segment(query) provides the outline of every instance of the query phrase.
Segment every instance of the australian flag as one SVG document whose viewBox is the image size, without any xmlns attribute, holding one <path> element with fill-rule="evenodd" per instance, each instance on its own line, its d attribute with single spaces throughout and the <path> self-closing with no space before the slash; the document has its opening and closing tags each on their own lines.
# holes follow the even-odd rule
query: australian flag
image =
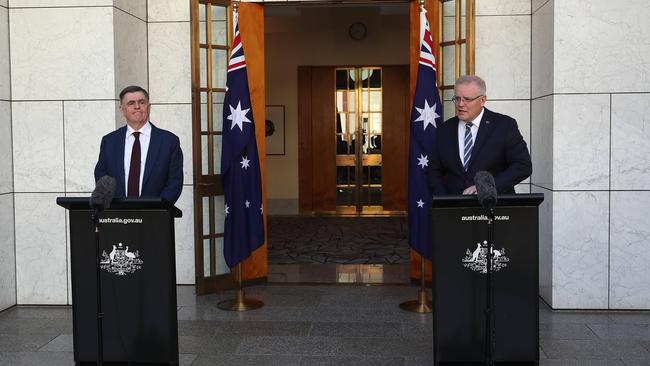
<svg viewBox="0 0 650 366">
<path fill-rule="evenodd" d="M 433 52 L 433 44 L 425 9 L 421 6 L 420 17 L 420 50 L 418 70 L 410 127 L 409 165 L 408 182 L 409 180 L 408 201 L 409 243 L 412 248 L 425 258 L 431 260 L 431 227 L 429 212 L 432 196 L 427 184 L 427 171 L 430 161 L 430 154 L 433 150 L 436 138 L 436 130 L 442 116 L 441 105 L 436 80 L 436 64 Z"/>
<path fill-rule="evenodd" d="M 221 171 L 225 197 L 224 254 L 227 265 L 232 268 L 244 260 L 264 242 L 264 230 L 261 177 L 252 108 L 248 86 L 246 63 L 237 20 L 237 15 L 235 11 L 233 44 L 227 71 L 226 91 L 223 106 L 223 137 Z"/>
</svg>

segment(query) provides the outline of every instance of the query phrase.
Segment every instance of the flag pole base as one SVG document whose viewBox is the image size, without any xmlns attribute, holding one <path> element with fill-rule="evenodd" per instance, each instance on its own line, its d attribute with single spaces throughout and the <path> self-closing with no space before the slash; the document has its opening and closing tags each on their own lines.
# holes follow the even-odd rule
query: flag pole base
<svg viewBox="0 0 650 366">
<path fill-rule="evenodd" d="M 230 311 L 238 311 L 240 312 L 252 310 L 260 308 L 264 306 L 264 302 L 254 299 L 247 299 L 245 296 L 242 284 L 242 266 L 240 262 L 237 266 L 237 277 L 236 275 L 238 288 L 235 299 L 222 301 L 216 304 L 219 309 Z"/>
<path fill-rule="evenodd" d="M 420 275 L 421 279 L 420 284 L 420 288 L 418 292 L 418 299 L 404 302 L 399 305 L 401 309 L 412 312 L 423 313 L 432 313 L 433 309 L 432 302 L 428 299 L 428 295 L 425 286 L 425 277 L 426 277 L 424 257 L 420 256 Z"/>
<path fill-rule="evenodd" d="M 420 289 L 418 293 L 418 300 L 412 300 L 403 302 L 399 305 L 401 309 L 412 312 L 423 313 L 432 313 L 432 303 L 433 302 L 429 301 L 427 293 L 425 289 Z"/>
<path fill-rule="evenodd" d="M 239 312 L 252 310 L 260 308 L 264 306 L 264 304 L 262 301 L 254 299 L 246 299 L 243 290 L 239 289 L 237 292 L 236 298 L 231 300 L 226 300 L 218 303 L 217 307 L 223 310 L 234 311 L 239 311 Z"/>
</svg>

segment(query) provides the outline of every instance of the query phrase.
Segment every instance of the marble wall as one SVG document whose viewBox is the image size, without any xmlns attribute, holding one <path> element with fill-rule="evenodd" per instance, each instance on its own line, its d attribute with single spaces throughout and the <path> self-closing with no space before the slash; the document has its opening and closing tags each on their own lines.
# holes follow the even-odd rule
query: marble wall
<svg viewBox="0 0 650 366">
<path fill-rule="evenodd" d="M 190 14 L 189 0 L 168 0 L 166 1 L 148 1 L 148 66 L 149 90 L 152 103 L 151 120 L 159 127 L 170 130 L 179 136 L 184 156 L 184 183 L 182 195 L 175 205 L 183 211 L 183 217 L 176 220 L 176 264 L 177 284 L 195 284 L 194 259 L 194 227 L 193 194 L 192 131 L 191 91 Z"/>
<path fill-rule="evenodd" d="M 650 58 L 650 46 L 639 35 L 649 31 L 650 25 L 641 20 L 650 16 L 650 5 L 640 0 L 633 0 L 624 6 L 604 0 L 591 1 L 579 0 L 568 2 L 550 0 L 533 2 L 532 29 L 532 148 L 535 171 L 531 180 L 535 191 L 544 192 L 549 203 L 544 209 L 551 217 L 541 225 L 551 230 L 541 230 L 541 263 L 540 280 L 544 299 L 554 308 L 627 309 L 650 309 L 650 287 L 645 280 L 650 270 L 645 249 L 648 238 L 645 222 L 650 210 L 647 205 L 650 195 L 648 130 L 644 126 L 648 124 L 650 108 L 650 74 L 645 66 Z"/>
<path fill-rule="evenodd" d="M 10 71 L 9 63 L 9 35 L 8 10 L 6 1 L 1 1 L 0 6 L 0 157 L 0 207 L 0 311 L 16 304 L 16 281 L 14 225 L 13 167 L 12 146 Z"/>
</svg>

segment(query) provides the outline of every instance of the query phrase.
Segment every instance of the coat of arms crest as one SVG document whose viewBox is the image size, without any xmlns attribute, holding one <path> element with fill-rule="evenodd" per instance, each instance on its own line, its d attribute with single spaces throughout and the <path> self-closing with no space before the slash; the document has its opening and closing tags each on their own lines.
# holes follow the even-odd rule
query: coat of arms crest
<svg viewBox="0 0 650 366">
<path fill-rule="evenodd" d="M 112 251 L 107 254 L 105 250 L 102 253 L 102 258 L 100 264 L 100 268 L 110 273 L 120 276 L 124 276 L 129 273 L 133 273 L 137 270 L 141 269 L 143 262 L 140 258 L 138 251 L 133 252 L 129 251 L 129 247 L 124 245 L 123 243 L 119 243 L 112 246 Z"/>
<path fill-rule="evenodd" d="M 472 251 L 469 247 L 466 251 L 466 255 L 462 260 L 463 266 L 486 275 L 487 272 L 487 241 L 477 243 L 476 249 Z M 496 272 L 507 266 L 507 264 L 510 260 L 506 255 L 504 247 L 499 250 L 492 248 L 492 272 Z"/>
</svg>

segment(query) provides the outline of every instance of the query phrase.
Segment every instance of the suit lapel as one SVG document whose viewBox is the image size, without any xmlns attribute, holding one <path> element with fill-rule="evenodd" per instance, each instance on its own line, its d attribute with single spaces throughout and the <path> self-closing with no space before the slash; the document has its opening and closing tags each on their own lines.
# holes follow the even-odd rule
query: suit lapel
<svg viewBox="0 0 650 366">
<path fill-rule="evenodd" d="M 118 187 L 118 189 L 123 190 L 125 189 L 125 169 L 124 165 L 125 153 L 125 142 L 127 130 L 126 127 L 122 127 L 120 133 L 118 133 L 118 140 L 116 144 L 114 144 L 115 151 L 113 152 L 113 156 L 118 157 L 113 163 L 117 165 L 113 170 L 118 172 L 116 179 Z M 123 193 L 126 195 L 126 192 Z"/>
<path fill-rule="evenodd" d="M 459 121 L 458 118 L 454 118 L 451 128 L 451 136 L 452 146 L 455 147 L 455 148 L 453 152 L 453 156 L 455 156 L 455 161 L 456 161 L 459 172 L 463 172 L 464 170 L 462 162 L 460 158 L 459 152 L 459 148 L 458 143 L 459 145 L 458 134 L 458 125 Z"/>
<path fill-rule="evenodd" d="M 481 149 L 485 144 L 487 140 L 494 130 L 494 126 L 491 120 L 492 113 L 487 109 L 485 109 L 483 116 L 481 120 L 476 139 L 473 147 L 471 156 L 470 161 L 470 168 L 478 158 Z"/>
<path fill-rule="evenodd" d="M 151 124 L 152 128 L 151 130 L 151 134 L 145 165 L 145 167 L 141 191 L 144 192 L 144 188 L 151 174 L 152 170 L 156 163 L 155 159 L 159 156 L 158 152 L 160 148 L 161 144 L 159 132 L 158 128 Z"/>
</svg>

